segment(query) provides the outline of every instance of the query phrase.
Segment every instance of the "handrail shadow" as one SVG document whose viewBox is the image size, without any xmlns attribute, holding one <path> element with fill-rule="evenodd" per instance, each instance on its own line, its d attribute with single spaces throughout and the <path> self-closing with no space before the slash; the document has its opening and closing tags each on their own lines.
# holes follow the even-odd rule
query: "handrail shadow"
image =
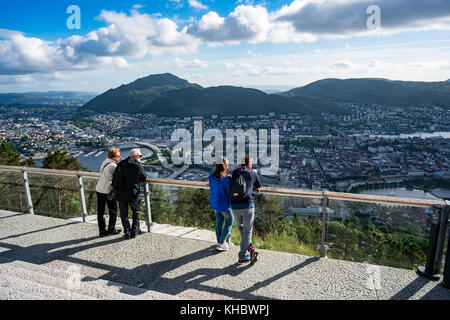
<svg viewBox="0 0 450 320">
<path fill-rule="evenodd" d="M 16 238 L 23 236 L 32 234 L 36 233 L 64 227 L 75 224 L 80 223 L 78 222 L 68 222 L 67 224 L 50 227 L 42 229 L 31 231 L 20 234 L 8 236 L 9 237 L 0 238 L 0 241 Z M 7 216 L 10 217 L 16 216 L 19 215 L 23 215 L 21 214 L 16 214 L 18 215 Z M 6 217 L 0 217 L 0 219 L 4 218 L 8 218 Z"/>
<path fill-rule="evenodd" d="M 205 248 L 173 259 L 169 259 L 139 266 L 133 269 L 129 269 L 87 260 L 72 256 L 76 253 L 98 247 L 121 242 L 128 243 L 119 237 L 87 244 L 84 243 L 98 239 L 97 235 L 92 237 L 51 243 L 36 244 L 27 247 L 1 242 L 0 246 L 8 250 L 1 252 L 0 256 L 12 260 L 18 260 L 36 264 L 46 264 L 57 260 L 108 271 L 98 278 L 123 285 L 119 291 L 127 294 L 134 295 L 139 294 L 128 287 L 135 287 L 146 290 L 150 290 L 172 295 L 176 295 L 187 290 L 196 290 L 229 297 L 236 299 L 270 299 L 263 296 L 251 293 L 319 259 L 315 256 L 265 281 L 257 283 L 250 288 L 240 291 L 211 286 L 204 283 L 225 275 L 236 277 L 253 266 L 249 265 L 240 265 L 233 263 L 223 268 L 200 268 L 173 278 L 168 278 L 163 275 L 190 263 L 219 253 L 211 247 Z M 87 276 L 81 281 L 93 281 L 92 277 Z M 49 230 L 56 227 L 51 227 L 41 230 Z"/>
</svg>

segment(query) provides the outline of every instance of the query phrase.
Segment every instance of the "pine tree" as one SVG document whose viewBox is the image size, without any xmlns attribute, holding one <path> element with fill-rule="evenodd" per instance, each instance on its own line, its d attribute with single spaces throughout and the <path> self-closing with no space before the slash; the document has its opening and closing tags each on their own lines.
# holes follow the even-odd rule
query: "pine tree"
<svg viewBox="0 0 450 320">
<path fill-rule="evenodd" d="M 20 159 L 20 155 L 18 152 L 11 148 L 11 147 L 7 141 L 3 140 L 0 145 L 0 164 L 2 165 L 15 166 L 20 166 L 21 164 Z"/>
<path fill-rule="evenodd" d="M 66 150 L 62 152 L 59 150 L 55 150 L 57 151 L 49 152 L 43 162 L 43 167 L 49 169 L 70 170 L 74 171 L 87 170 L 82 167 L 79 161 L 74 157 L 67 157 L 67 152 Z"/>
</svg>

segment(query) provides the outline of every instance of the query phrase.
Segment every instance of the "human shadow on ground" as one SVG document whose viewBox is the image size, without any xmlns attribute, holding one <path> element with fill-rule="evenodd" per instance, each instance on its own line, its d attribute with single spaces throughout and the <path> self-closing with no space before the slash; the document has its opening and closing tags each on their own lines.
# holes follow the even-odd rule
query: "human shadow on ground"
<svg viewBox="0 0 450 320">
<path fill-rule="evenodd" d="M 212 261 L 205 261 L 205 267 L 195 267 L 202 264 L 202 260 L 220 253 L 210 246 L 175 258 L 163 260 L 150 264 L 143 264 L 131 269 L 113 265 L 106 258 L 101 262 L 93 261 L 75 256 L 78 253 L 92 249 L 115 244 L 123 243 L 123 248 L 128 245 L 129 241 L 124 241 L 122 236 L 114 236 L 100 239 L 96 236 L 70 240 L 60 242 L 35 244 L 26 247 L 5 242 L 0 242 L 0 248 L 8 249 L 0 253 L 0 257 L 15 260 L 19 260 L 34 264 L 45 264 L 55 261 L 61 261 L 101 270 L 107 272 L 98 278 L 112 282 L 116 285 L 123 285 L 119 292 L 137 295 L 139 291 L 129 289 L 131 287 L 155 291 L 172 295 L 179 295 L 186 291 L 198 291 L 200 297 L 206 293 L 236 299 L 274 299 L 270 297 L 255 294 L 254 292 L 320 259 L 313 257 L 268 279 L 255 283 L 250 287 L 245 288 L 249 281 L 243 283 L 246 271 L 252 272 L 250 263 L 240 265 L 234 262 L 224 267 L 210 267 Z M 194 270 L 178 275 L 179 268 L 187 265 L 195 261 Z M 82 281 L 89 282 L 95 278 L 85 277 Z M 228 282 L 230 276 L 235 278 L 235 282 Z M 58 227 L 50 227 L 42 230 L 50 230 Z M 25 234 L 39 232 L 37 230 Z"/>
</svg>

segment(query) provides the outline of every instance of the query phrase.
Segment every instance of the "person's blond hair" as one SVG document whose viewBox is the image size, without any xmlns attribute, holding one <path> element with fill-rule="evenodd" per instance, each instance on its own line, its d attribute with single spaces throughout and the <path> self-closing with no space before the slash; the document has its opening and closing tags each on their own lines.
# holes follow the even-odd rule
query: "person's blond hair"
<svg viewBox="0 0 450 320">
<path fill-rule="evenodd" d="M 120 149 L 116 148 L 111 148 L 110 150 L 109 148 L 108 154 L 108 158 L 113 159 L 119 155 L 120 153 Z"/>
</svg>

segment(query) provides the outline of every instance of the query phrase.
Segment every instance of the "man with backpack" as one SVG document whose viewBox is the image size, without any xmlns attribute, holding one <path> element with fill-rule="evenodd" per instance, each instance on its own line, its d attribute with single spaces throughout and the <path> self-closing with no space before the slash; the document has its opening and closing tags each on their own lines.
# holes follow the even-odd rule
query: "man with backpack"
<svg viewBox="0 0 450 320">
<path fill-rule="evenodd" d="M 238 263 L 241 264 L 247 262 L 256 263 L 258 254 L 251 241 L 254 218 L 254 200 L 253 191 L 260 192 L 261 184 L 259 177 L 255 170 L 252 170 L 253 159 L 247 155 L 243 160 L 240 168 L 233 171 L 231 185 L 231 190 L 230 194 L 231 198 L 231 206 L 234 214 L 235 220 L 241 234 L 242 238 L 240 246 L 240 251 L 238 257 Z"/>
<path fill-rule="evenodd" d="M 132 238 L 141 233 L 140 226 L 140 208 L 141 204 L 140 191 L 140 184 L 145 182 L 147 178 L 143 167 L 141 163 L 142 155 L 139 149 L 132 149 L 129 157 L 118 164 L 113 176 L 112 186 L 113 185 L 116 198 L 119 202 L 119 206 L 121 219 L 124 230 L 125 238 L 128 239 Z M 128 207 L 130 207 L 132 212 L 132 224 L 131 229 L 128 217 Z"/>
</svg>

